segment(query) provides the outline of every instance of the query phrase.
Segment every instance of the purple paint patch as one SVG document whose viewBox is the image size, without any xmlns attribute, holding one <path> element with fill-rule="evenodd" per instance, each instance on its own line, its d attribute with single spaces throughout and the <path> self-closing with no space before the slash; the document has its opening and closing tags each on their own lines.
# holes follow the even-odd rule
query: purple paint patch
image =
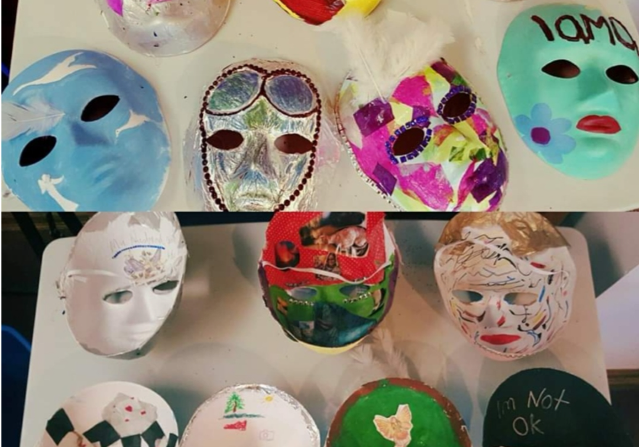
<svg viewBox="0 0 639 447">
<path fill-rule="evenodd" d="M 393 193 L 397 180 L 389 171 L 379 164 L 377 164 L 373 172 L 376 182 L 382 190 L 384 192 L 389 195 Z"/>
<path fill-rule="evenodd" d="M 457 71 L 453 68 L 447 64 L 443 62 L 437 62 L 432 65 L 433 70 L 435 71 L 447 80 L 451 85 L 455 79 L 458 75 Z"/>
<path fill-rule="evenodd" d="M 543 127 L 534 127 L 531 132 L 531 137 L 534 142 L 541 145 L 547 145 L 551 140 L 551 134 L 549 130 Z"/>
<path fill-rule="evenodd" d="M 411 107 L 422 107 L 433 110 L 431 86 L 423 75 L 421 75 L 408 78 L 403 80 L 396 89 L 392 96 L 395 100 Z"/>
<path fill-rule="evenodd" d="M 122 16 L 123 14 L 123 0 L 107 0 L 107 3 L 109 7 L 119 15 Z"/>
<path fill-rule="evenodd" d="M 412 118 L 413 120 L 417 120 L 418 118 L 425 117 L 429 118 L 431 115 L 431 110 L 425 107 L 419 107 L 419 106 L 413 108 L 413 113 Z"/>
<path fill-rule="evenodd" d="M 496 166 L 492 159 L 484 160 L 471 177 L 470 181 L 474 184 L 471 193 L 475 200 L 479 203 L 494 193 L 500 190 L 506 180 L 507 170 L 507 162 L 504 154 L 501 151 L 498 156 L 498 161 Z"/>
<path fill-rule="evenodd" d="M 376 99 L 359 109 L 354 115 L 355 120 L 363 136 L 365 137 L 370 135 L 382 127 L 393 121 L 394 117 L 391 106 L 390 104 L 380 99 Z"/>
</svg>

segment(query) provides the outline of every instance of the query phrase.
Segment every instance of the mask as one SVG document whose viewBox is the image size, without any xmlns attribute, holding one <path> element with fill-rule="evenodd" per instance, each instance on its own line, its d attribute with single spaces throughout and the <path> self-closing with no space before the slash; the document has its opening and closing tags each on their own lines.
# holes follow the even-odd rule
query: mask
<svg viewBox="0 0 639 447">
<path fill-rule="evenodd" d="M 323 151 L 335 141 L 329 125 L 318 88 L 302 67 L 290 62 L 253 60 L 228 67 L 206 90 L 198 122 L 198 136 L 190 153 L 191 172 L 187 175 L 198 200 L 206 210 L 236 211 L 262 211 L 307 209 L 311 204 L 317 168 Z"/>
<path fill-rule="evenodd" d="M 105 54 L 91 51 L 73 50 L 51 55 L 30 66 L 13 80 L 2 95 L 2 168 L 4 180 L 11 191 L 32 210 L 67 211 L 149 210 L 154 206 L 164 186 L 170 161 L 170 147 L 166 128 L 154 89 L 145 79 L 121 62 Z"/>
<path fill-rule="evenodd" d="M 372 331 L 390 311 L 398 272 L 397 252 L 390 234 L 384 224 L 382 213 L 277 213 L 267 228 L 267 242 L 262 254 L 259 272 L 266 305 L 289 337 L 320 352 L 335 354 L 351 348 Z"/>
<path fill-rule="evenodd" d="M 98 355 L 109 356 L 139 355 L 161 328 L 171 313 L 177 309 L 185 271 L 187 251 L 178 221 L 173 213 L 100 213 L 93 217 L 84 227 L 76 239 L 69 259 L 60 278 L 58 285 L 61 297 L 65 299 L 67 321 L 75 339 L 88 351 Z"/>
<path fill-rule="evenodd" d="M 204 447 L 213 444 L 228 447 L 269 447 L 273 445 L 303 447 L 320 447 L 319 431 L 312 417 L 304 407 L 291 396 L 273 387 L 262 385 L 240 385 L 224 389 L 200 406 L 186 428 L 181 444 L 185 447 Z"/>
<path fill-rule="evenodd" d="M 178 427 L 172 410 L 162 398 L 151 390 L 136 384 L 124 382 L 108 382 L 86 388 L 66 401 L 47 423 L 46 430 L 40 443 L 40 447 L 72 447 L 98 445 L 105 447 L 175 447 L 178 439 Z"/>
<path fill-rule="evenodd" d="M 452 219 L 444 231 L 435 258 L 435 276 L 447 311 L 464 336 L 486 356 L 496 360 L 512 360 L 537 353 L 547 348 L 569 321 L 576 278 L 575 266 L 563 237 L 545 218 L 535 213 L 494 213 L 490 214 L 461 214 Z"/>
<path fill-rule="evenodd" d="M 566 175 L 583 179 L 598 179 L 611 175 L 621 168 L 636 148 L 639 131 L 639 52 L 636 42 L 626 27 L 614 17 L 608 17 L 598 10 L 579 5 L 555 4 L 534 7 L 520 14 L 511 24 L 505 36 L 498 67 L 499 80 L 510 114 L 521 137 L 531 150 L 550 165 Z"/>
<path fill-rule="evenodd" d="M 439 30 L 440 24 L 426 24 L 397 13 L 393 13 L 377 25 L 357 25 L 353 33 L 365 36 L 382 35 L 390 30 L 414 29 L 413 34 L 370 44 L 350 44 L 351 49 L 363 49 L 368 68 L 357 68 L 344 84 L 340 93 L 338 111 L 340 130 L 348 145 L 353 163 L 364 180 L 399 209 L 411 211 L 484 211 L 497 209 L 503 197 L 507 181 L 508 165 L 501 134 L 477 94 L 457 71 L 440 58 L 441 47 L 452 39 L 446 30 Z M 410 42 L 429 42 L 429 46 L 411 46 Z M 405 54 L 389 57 L 398 53 L 404 46 L 409 47 Z M 375 73 L 373 81 L 367 72 Z M 379 57 L 390 58 L 387 62 Z"/>
<path fill-rule="evenodd" d="M 292 16 L 313 25 L 320 25 L 330 20 L 335 16 L 345 15 L 351 12 L 367 15 L 371 13 L 379 4 L 382 0 L 275 0 L 284 10 Z"/>
<path fill-rule="evenodd" d="M 208 42 L 218 31 L 223 24 L 230 5 L 230 0 L 97 0 L 108 27 L 117 38 L 134 50 L 148 56 L 172 56 L 191 52 Z"/>
<path fill-rule="evenodd" d="M 606 446 L 615 447 L 633 447 L 633 442 L 622 422 L 606 398 L 594 387 L 582 379 L 563 371 L 545 368 L 538 368 L 518 372 L 502 383 L 495 391 L 489 401 L 484 421 L 483 447 L 528 447 L 571 446 L 594 447 Z"/>
<path fill-rule="evenodd" d="M 414 380 L 391 378 L 366 384 L 350 396 L 338 411 L 330 426 L 326 447 L 381 447 L 393 445 L 399 447 L 437 445 L 443 447 L 471 447 L 471 442 L 468 436 L 468 430 L 461 416 L 453 404 L 435 389 Z M 432 443 L 428 440 L 437 440 Z"/>
</svg>

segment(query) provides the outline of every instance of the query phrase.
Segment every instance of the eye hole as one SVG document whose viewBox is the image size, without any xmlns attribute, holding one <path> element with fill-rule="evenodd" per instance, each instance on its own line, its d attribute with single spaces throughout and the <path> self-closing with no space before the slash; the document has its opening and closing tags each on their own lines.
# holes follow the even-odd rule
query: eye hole
<svg viewBox="0 0 639 447">
<path fill-rule="evenodd" d="M 536 294 L 530 293 L 511 293 L 506 295 L 504 299 L 507 303 L 511 305 L 528 306 L 533 304 L 537 301 L 538 297 Z"/>
<path fill-rule="evenodd" d="M 108 294 L 103 298 L 104 301 L 111 304 L 122 304 L 127 302 L 131 299 L 133 295 L 131 291 L 125 290 L 123 291 L 119 291 Z"/>
<path fill-rule="evenodd" d="M 312 151 L 314 147 L 312 142 L 300 135 L 296 134 L 287 134 L 283 135 L 276 139 L 275 144 L 276 148 L 281 152 L 287 154 L 304 154 Z"/>
<path fill-rule="evenodd" d="M 639 82 L 639 77 L 635 71 L 631 68 L 627 66 L 623 65 L 620 65 L 609 68 L 606 73 L 609 78 L 614 81 L 623 84 L 634 84 Z"/>
<path fill-rule="evenodd" d="M 241 133 L 235 131 L 229 130 L 220 130 L 216 132 L 206 140 L 209 144 L 218 149 L 223 150 L 232 150 L 238 148 L 244 142 L 244 138 Z"/>
<path fill-rule="evenodd" d="M 476 110 L 477 98 L 470 88 L 465 86 L 456 86 L 447 94 L 438 107 L 438 114 L 446 121 L 450 124 L 455 124 L 464 121 L 472 116 Z"/>
<path fill-rule="evenodd" d="M 120 101 L 119 97 L 115 95 L 104 95 L 92 99 L 84 108 L 81 115 L 81 120 L 87 122 L 92 122 L 101 119 L 110 113 Z"/>
<path fill-rule="evenodd" d="M 468 304 L 478 302 L 483 299 L 483 295 L 477 292 L 464 290 L 456 290 L 452 293 L 458 300 L 465 304 Z"/>
<path fill-rule="evenodd" d="M 175 280 L 169 280 L 156 286 L 152 289 L 154 293 L 155 293 L 159 295 L 167 294 L 174 290 L 179 285 L 179 281 Z"/>
<path fill-rule="evenodd" d="M 19 160 L 19 165 L 23 167 L 29 166 L 39 162 L 49 155 L 56 145 L 57 139 L 53 136 L 42 136 L 32 140 L 24 147 Z"/>
<path fill-rule="evenodd" d="M 455 95 L 446 102 L 443 113 L 444 116 L 450 118 L 457 117 L 463 115 L 467 111 L 470 106 L 472 102 L 471 95 L 467 92 L 463 92 Z"/>
<path fill-rule="evenodd" d="M 356 299 L 368 297 L 364 295 L 366 295 L 370 288 L 371 287 L 367 285 L 364 284 L 360 285 L 348 285 L 340 288 L 340 292 L 345 295 L 352 299 Z"/>
<path fill-rule="evenodd" d="M 420 128 L 411 128 L 399 135 L 393 145 L 392 151 L 395 156 L 403 156 L 411 153 L 421 146 L 421 145 L 424 140 L 424 131 Z"/>
<path fill-rule="evenodd" d="M 299 288 L 292 289 L 287 292 L 292 297 L 296 299 L 305 301 L 312 300 L 317 294 L 317 290 L 313 288 L 307 287 L 297 287 Z"/>
<path fill-rule="evenodd" d="M 568 79 L 574 78 L 578 76 L 581 72 L 580 68 L 573 63 L 567 60 L 562 59 L 560 60 L 556 60 L 545 65 L 542 69 L 543 72 L 554 77 Z"/>
</svg>

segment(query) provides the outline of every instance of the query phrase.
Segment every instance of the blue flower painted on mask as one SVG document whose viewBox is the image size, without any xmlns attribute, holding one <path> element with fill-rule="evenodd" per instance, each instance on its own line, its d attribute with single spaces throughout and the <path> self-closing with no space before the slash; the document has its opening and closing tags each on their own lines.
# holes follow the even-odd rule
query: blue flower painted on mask
<svg viewBox="0 0 639 447">
<path fill-rule="evenodd" d="M 534 152 L 543 156 L 546 161 L 553 164 L 562 164 L 564 155 L 573 151 L 576 146 L 576 140 L 564 134 L 572 127 L 572 123 L 568 119 L 562 118 L 552 119 L 552 110 L 547 104 L 541 103 L 534 106 L 529 117 L 525 115 L 520 115 L 515 118 L 515 124 L 522 138 L 529 148 Z"/>
</svg>

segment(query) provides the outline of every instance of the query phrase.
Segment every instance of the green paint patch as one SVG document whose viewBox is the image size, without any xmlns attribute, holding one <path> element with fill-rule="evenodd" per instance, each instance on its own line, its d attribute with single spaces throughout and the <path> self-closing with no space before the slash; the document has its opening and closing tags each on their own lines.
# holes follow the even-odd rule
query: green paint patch
<svg viewBox="0 0 639 447">
<path fill-rule="evenodd" d="M 451 421 L 441 405 L 430 395 L 406 387 L 394 385 L 384 380 L 381 385 L 370 393 L 359 398 L 346 412 L 341 422 L 341 426 L 330 447 L 393 447 L 394 443 L 386 439 L 377 431 L 373 421 L 376 415 L 387 417 L 395 415 L 399 405 L 406 404 L 410 407 L 412 414 L 412 420 L 411 441 L 408 447 L 458 447 L 462 446 L 452 425 Z"/>
</svg>

